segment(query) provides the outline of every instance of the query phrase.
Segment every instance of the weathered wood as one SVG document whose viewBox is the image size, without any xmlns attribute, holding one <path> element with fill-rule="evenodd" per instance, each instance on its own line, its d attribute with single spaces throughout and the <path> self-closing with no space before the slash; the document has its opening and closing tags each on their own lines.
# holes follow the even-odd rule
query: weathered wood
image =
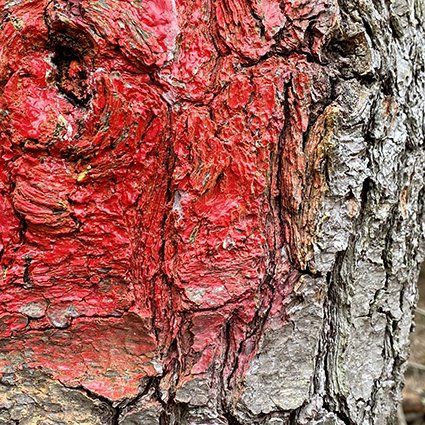
<svg viewBox="0 0 425 425">
<path fill-rule="evenodd" d="M 395 424 L 415 303 L 418 266 L 424 254 L 425 7 L 421 0 L 131 0 L 56 0 L 0 1 L 0 232 L 1 277 L 0 424 L 209 424 L 213 425 L 254 424 Z"/>
</svg>

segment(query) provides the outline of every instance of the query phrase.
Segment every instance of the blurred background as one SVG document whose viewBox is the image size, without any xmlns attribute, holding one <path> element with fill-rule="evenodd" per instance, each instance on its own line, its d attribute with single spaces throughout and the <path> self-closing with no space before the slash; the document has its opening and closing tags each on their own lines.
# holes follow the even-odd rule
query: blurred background
<svg viewBox="0 0 425 425">
<path fill-rule="evenodd" d="M 423 265 L 419 281 L 419 300 L 415 318 L 416 328 L 411 337 L 411 352 L 406 375 L 405 387 L 403 394 L 403 409 L 404 417 L 401 413 L 400 425 L 425 425 L 425 265 Z"/>
</svg>

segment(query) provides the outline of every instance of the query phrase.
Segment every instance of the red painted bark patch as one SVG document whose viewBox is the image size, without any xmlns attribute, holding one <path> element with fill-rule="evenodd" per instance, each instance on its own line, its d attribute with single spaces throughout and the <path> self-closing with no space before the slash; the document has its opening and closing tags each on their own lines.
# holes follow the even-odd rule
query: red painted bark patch
<svg viewBox="0 0 425 425">
<path fill-rule="evenodd" d="M 316 55 L 335 21 L 329 2 L 306 2 L 188 1 L 52 1 L 37 0 L 18 4 L 1 1 L 0 61 L 0 174 L 1 323 L 3 365 L 19 363 L 43 368 L 68 385 L 80 385 L 114 400 L 136 395 L 141 378 L 167 372 L 178 357 L 183 375 L 204 374 L 224 353 L 224 339 L 230 337 L 227 368 L 230 374 L 237 355 L 240 369 L 255 351 L 255 342 L 248 337 L 278 299 L 281 306 L 297 275 L 297 221 L 305 195 L 309 153 L 302 142 L 314 113 L 310 106 L 327 95 L 327 79 Z M 272 313 L 284 315 L 282 306 Z"/>
</svg>

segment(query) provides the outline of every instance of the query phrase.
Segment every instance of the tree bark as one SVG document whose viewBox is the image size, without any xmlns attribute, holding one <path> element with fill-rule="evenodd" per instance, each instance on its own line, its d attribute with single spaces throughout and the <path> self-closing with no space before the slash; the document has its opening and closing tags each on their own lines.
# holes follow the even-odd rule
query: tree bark
<svg viewBox="0 0 425 425">
<path fill-rule="evenodd" d="M 150 0 L 138 1 L 40 0 L 22 1 L 0 0 L 0 206 L 0 253 L 2 265 L 0 315 L 0 424 L 242 425 L 257 424 L 395 424 L 415 304 L 418 267 L 424 255 L 425 8 L 421 0 Z"/>
</svg>

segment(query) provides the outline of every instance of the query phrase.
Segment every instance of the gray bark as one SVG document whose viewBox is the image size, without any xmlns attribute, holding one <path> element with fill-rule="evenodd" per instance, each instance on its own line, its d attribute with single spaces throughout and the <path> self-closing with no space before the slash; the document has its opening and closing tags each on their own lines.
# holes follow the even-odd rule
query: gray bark
<svg viewBox="0 0 425 425">
<path fill-rule="evenodd" d="M 424 217 L 425 49 L 425 3 L 421 0 L 340 0 L 341 23 L 325 50 L 324 60 L 333 76 L 332 98 L 326 108 L 334 122 L 326 158 L 325 174 L 327 190 L 317 218 L 314 242 L 314 271 L 305 272 L 287 307 L 288 324 L 283 328 L 271 328 L 261 336 L 259 351 L 249 370 L 243 387 L 237 397 L 214 381 L 193 381 L 170 398 L 163 394 L 161 380 L 151 380 L 136 399 L 115 405 L 84 390 L 67 388 L 36 371 L 4 374 L 0 385 L 0 424 L 119 424 L 123 425 L 138 424 L 268 424 L 365 425 L 396 424 L 416 296 L 416 286 L 419 265 L 423 258 Z"/>
</svg>

